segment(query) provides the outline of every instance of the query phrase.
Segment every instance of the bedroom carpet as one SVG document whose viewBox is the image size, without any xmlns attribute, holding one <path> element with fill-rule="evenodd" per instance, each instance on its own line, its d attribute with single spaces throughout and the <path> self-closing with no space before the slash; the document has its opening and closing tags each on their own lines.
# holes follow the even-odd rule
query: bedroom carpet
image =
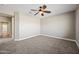
<svg viewBox="0 0 79 59">
<path fill-rule="evenodd" d="M 11 41 L 4 43 L 0 44 L 0 54 L 78 54 L 79 52 L 79 50 L 75 42 L 73 42 L 65 40 L 58 39 L 44 36 L 39 35 L 41 36 L 38 36 L 24 40 L 19 41 L 15 42 L 16 41 Z"/>
</svg>

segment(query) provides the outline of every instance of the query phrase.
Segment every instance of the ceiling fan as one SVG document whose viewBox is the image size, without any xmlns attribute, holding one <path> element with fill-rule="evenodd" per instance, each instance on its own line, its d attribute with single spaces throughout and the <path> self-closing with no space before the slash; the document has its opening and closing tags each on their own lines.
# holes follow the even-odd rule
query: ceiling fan
<svg viewBox="0 0 79 59">
<path fill-rule="evenodd" d="M 47 6 L 45 5 L 41 5 L 43 6 L 40 6 L 38 10 L 32 9 L 30 10 L 33 11 L 38 11 L 33 15 L 41 14 L 39 15 L 44 16 L 44 13 L 50 13 L 52 12 L 47 10 Z"/>
</svg>

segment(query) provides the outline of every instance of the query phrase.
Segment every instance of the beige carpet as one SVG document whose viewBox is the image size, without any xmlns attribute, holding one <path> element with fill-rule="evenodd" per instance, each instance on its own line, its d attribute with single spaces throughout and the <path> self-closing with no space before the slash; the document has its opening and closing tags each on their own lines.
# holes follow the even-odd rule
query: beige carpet
<svg viewBox="0 0 79 59">
<path fill-rule="evenodd" d="M 28 39 L 16 42 L 15 41 L 11 41 L 6 43 L 0 44 L 0 53 L 3 54 L 11 54 L 9 53 L 14 54 L 75 54 L 79 53 L 79 51 L 78 47 L 77 47 L 75 42 L 72 42 L 64 40 L 52 38 L 44 36 L 38 36 L 36 37 L 35 37 Z"/>
</svg>

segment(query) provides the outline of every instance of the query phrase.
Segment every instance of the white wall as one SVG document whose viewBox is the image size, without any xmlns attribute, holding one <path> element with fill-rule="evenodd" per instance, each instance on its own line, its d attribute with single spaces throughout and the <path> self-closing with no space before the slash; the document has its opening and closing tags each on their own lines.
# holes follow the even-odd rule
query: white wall
<svg viewBox="0 0 79 59">
<path fill-rule="evenodd" d="M 15 32 L 14 36 L 15 40 L 18 40 L 19 38 L 19 12 L 15 12 L 14 15 L 15 15 L 14 20 L 14 34 Z"/>
<path fill-rule="evenodd" d="M 19 16 L 19 39 L 21 39 L 29 37 L 40 34 L 40 19 L 35 18 L 27 15 L 28 14 L 22 13 L 20 11 Z"/>
<path fill-rule="evenodd" d="M 41 22 L 42 26 L 41 24 L 42 28 L 41 26 L 42 31 L 41 29 L 41 34 L 49 35 L 62 38 L 66 38 L 75 39 L 75 12 L 70 12 L 68 13 L 59 15 L 46 18 L 42 19 Z"/>
<path fill-rule="evenodd" d="M 41 19 L 37 18 L 35 18 L 24 13 L 19 12 L 18 14 L 16 11 L 15 16 L 15 39 L 20 39 L 18 40 L 26 38 L 36 35 L 37 35 L 41 33 L 42 34 L 49 35 L 57 37 L 64 38 L 75 39 L 75 12 L 73 11 L 74 12 L 70 12 L 68 13 L 62 14 L 55 16 Z"/>
<path fill-rule="evenodd" d="M 76 12 L 76 39 L 79 45 L 79 9 L 77 9 Z"/>
</svg>

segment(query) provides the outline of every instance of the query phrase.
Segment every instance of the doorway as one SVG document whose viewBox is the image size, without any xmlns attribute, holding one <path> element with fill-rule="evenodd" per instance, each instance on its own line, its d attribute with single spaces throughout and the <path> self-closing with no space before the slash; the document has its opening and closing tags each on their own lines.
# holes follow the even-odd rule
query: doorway
<svg viewBox="0 0 79 59">
<path fill-rule="evenodd" d="M 12 22 L 11 17 L 0 17 L 0 38 L 12 38 Z"/>
</svg>

